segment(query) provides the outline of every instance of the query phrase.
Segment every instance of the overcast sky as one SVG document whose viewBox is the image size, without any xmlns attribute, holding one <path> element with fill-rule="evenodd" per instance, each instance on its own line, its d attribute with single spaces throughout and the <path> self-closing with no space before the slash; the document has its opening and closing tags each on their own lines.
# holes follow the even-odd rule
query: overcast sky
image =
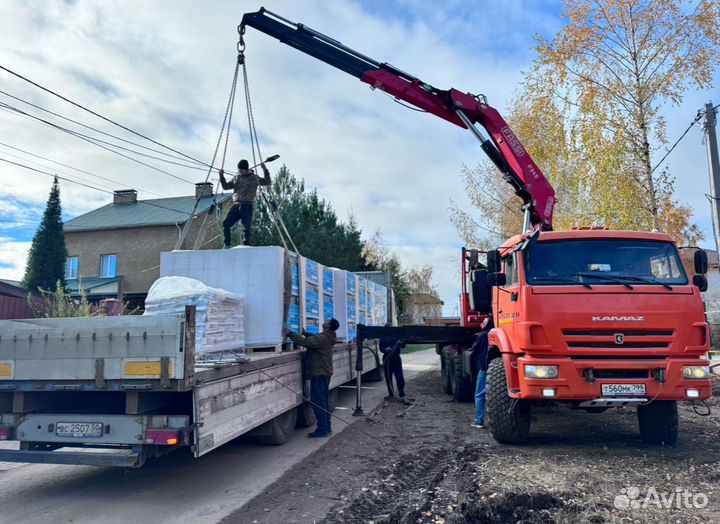
<svg viewBox="0 0 720 524">
<path fill-rule="evenodd" d="M 249 28 L 246 38 L 246 54 L 255 115 L 264 156 L 278 153 L 290 170 L 332 203 L 342 219 L 353 213 L 367 238 L 379 227 L 388 247 L 398 253 L 406 266 L 432 264 L 446 314 L 457 314 L 459 253 L 462 243 L 448 217 L 449 200 L 467 204 L 459 175 L 462 165 L 474 166 L 483 154 L 470 133 L 437 118 L 406 109 L 356 79 Z M 0 65 L 193 157 L 209 162 L 218 138 L 236 59 L 237 26 L 244 12 L 257 10 L 261 4 L 245 1 L 81 1 L 5 1 L 0 4 Z M 264 0 L 265 8 L 310 26 L 379 61 L 388 62 L 437 87 L 487 94 L 490 104 L 503 111 L 533 59 L 534 33 L 550 38 L 563 26 L 559 1 L 508 1 L 504 2 L 383 0 L 364 2 L 344 0 Z M 110 202 L 112 189 L 136 188 L 140 199 L 193 194 L 192 185 L 133 162 L 0 106 L 0 158 L 79 180 L 107 192 L 60 181 L 65 220 Z M 0 278 L 21 279 L 29 245 L 48 196 L 52 178 L 0 161 Z M 676 197 L 695 208 L 695 220 L 707 234 L 706 246 L 714 248 L 709 205 L 704 195 L 710 188 L 701 125 L 696 125 L 668 159 L 677 181 Z M 0 102 L 81 132 L 86 131 L 14 99 L 10 95 L 138 143 L 136 138 L 0 70 Z M 680 107 L 667 107 L 668 137 L 674 143 L 706 101 L 720 102 L 717 80 L 712 90 L 688 93 Z M 228 166 L 249 155 L 243 99 L 240 92 L 230 142 Z M 206 173 L 145 158 L 146 162 L 192 182 L 203 180 Z M 84 170 L 84 174 L 48 160 Z"/>
</svg>

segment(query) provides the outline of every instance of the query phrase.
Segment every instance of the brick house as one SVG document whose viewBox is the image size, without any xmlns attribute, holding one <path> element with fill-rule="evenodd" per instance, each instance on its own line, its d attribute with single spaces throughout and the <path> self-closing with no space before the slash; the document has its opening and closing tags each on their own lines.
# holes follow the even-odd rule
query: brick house
<svg viewBox="0 0 720 524">
<path fill-rule="evenodd" d="M 66 266 L 66 283 L 73 294 L 78 294 L 81 285 L 92 302 L 108 298 L 118 298 L 127 302 L 131 309 L 144 306 L 144 300 L 151 285 L 159 276 L 160 253 L 174 249 L 182 228 L 187 221 L 197 197 L 198 205 L 187 236 L 181 248 L 192 249 L 199 234 L 203 220 L 208 217 L 200 249 L 215 249 L 222 246 L 222 239 L 217 237 L 225 206 L 231 197 L 231 193 L 214 196 L 212 184 L 198 183 L 196 187 L 196 196 L 191 196 L 145 200 L 137 200 L 137 192 L 131 189 L 115 191 L 112 203 L 79 216 L 64 223 L 64 233 L 68 255 Z"/>
<path fill-rule="evenodd" d="M 442 316 L 442 309 L 444 302 L 435 296 L 425 293 L 417 292 L 410 295 L 407 301 L 404 313 L 398 317 L 398 321 L 401 325 L 414 324 L 426 324 L 428 319 L 435 319 Z"/>
</svg>

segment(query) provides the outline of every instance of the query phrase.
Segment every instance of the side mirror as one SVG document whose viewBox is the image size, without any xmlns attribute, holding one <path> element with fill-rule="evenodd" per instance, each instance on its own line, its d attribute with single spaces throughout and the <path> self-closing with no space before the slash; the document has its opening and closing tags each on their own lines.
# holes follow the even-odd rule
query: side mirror
<svg viewBox="0 0 720 524">
<path fill-rule="evenodd" d="M 492 250 L 487 252 L 487 267 L 489 273 L 499 273 L 501 270 L 501 258 L 499 250 Z"/>
<path fill-rule="evenodd" d="M 495 272 L 487 274 L 487 281 L 489 286 L 494 287 L 500 287 L 505 286 L 507 282 L 507 278 L 505 273 Z"/>
<path fill-rule="evenodd" d="M 471 271 L 471 290 L 469 298 L 471 309 L 479 313 L 491 313 L 492 309 L 492 300 L 491 287 L 488 282 L 488 271 L 484 269 L 479 269 Z"/>
<path fill-rule="evenodd" d="M 694 254 L 694 268 L 696 274 L 704 275 L 708 270 L 708 259 L 707 252 L 699 248 Z"/>
<path fill-rule="evenodd" d="M 702 274 L 697 274 L 693 276 L 693 285 L 695 285 L 702 292 L 703 292 L 707 291 L 708 287 L 708 282 L 706 277 Z"/>
</svg>

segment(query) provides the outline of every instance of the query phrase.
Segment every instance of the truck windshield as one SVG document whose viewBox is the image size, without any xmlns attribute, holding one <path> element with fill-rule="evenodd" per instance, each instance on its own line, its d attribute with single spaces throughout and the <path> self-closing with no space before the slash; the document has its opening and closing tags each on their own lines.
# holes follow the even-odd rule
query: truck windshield
<svg viewBox="0 0 720 524">
<path fill-rule="evenodd" d="M 672 285 L 686 285 L 688 280 L 676 248 L 673 244 L 667 242 L 636 240 L 563 240 L 555 241 L 536 242 L 525 254 L 525 271 L 528 284 L 541 286 L 570 284 L 599 286 L 606 285 L 624 285 L 630 288 L 637 285 L 656 285 L 668 287 Z"/>
</svg>

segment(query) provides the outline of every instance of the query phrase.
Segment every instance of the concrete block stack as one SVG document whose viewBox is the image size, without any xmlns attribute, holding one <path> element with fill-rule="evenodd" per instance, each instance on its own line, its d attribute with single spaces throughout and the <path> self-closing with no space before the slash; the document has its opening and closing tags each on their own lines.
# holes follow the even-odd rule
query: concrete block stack
<svg viewBox="0 0 720 524">
<path fill-rule="evenodd" d="M 387 294 L 385 288 L 351 272 L 325 267 L 318 263 L 275 246 L 255 247 L 241 246 L 228 250 L 176 251 L 161 254 L 161 276 L 180 276 L 196 279 L 207 285 L 243 296 L 245 301 L 245 343 L 248 348 L 278 347 L 286 341 L 282 336 L 284 323 L 293 331 L 299 332 L 304 330 L 314 334 L 319 332 L 324 321 L 334 317 L 339 321 L 338 341 L 355 341 L 359 321 L 367 325 L 384 325 L 387 317 L 387 301 L 378 298 Z"/>
<path fill-rule="evenodd" d="M 323 322 L 335 317 L 334 290 L 334 273 L 332 269 L 323 266 L 322 273 L 322 314 Z"/>
<path fill-rule="evenodd" d="M 286 306 L 289 310 L 288 318 L 292 319 L 293 303 L 296 298 L 299 306 L 300 286 L 292 271 L 294 264 L 293 257 L 285 255 L 285 250 L 279 247 L 270 246 L 266 247 L 238 247 L 226 250 L 176 251 L 161 254 L 160 276 L 183 276 L 199 280 L 207 285 L 241 295 L 245 298 L 245 343 L 248 348 L 261 348 L 281 345 L 284 341 L 282 335 Z M 289 275 L 286 282 L 286 265 Z M 286 284 L 290 292 L 286 294 Z"/>
<path fill-rule="evenodd" d="M 304 257 L 300 257 L 301 263 L 301 286 L 303 290 L 301 304 L 301 317 L 304 330 L 312 334 L 318 334 L 321 329 L 321 305 L 320 277 L 322 269 L 318 263 Z"/>
<path fill-rule="evenodd" d="M 340 326 L 337 332 L 337 337 L 339 341 L 350 341 L 356 339 L 358 318 L 357 315 L 357 276 L 349 271 L 332 268 L 334 279 L 334 288 L 333 292 L 334 300 L 334 316 L 339 322 Z"/>
<path fill-rule="evenodd" d="M 288 328 L 295 332 L 301 331 L 302 324 L 301 321 L 301 300 L 300 296 L 301 292 L 300 283 L 300 257 L 292 252 L 288 252 L 290 266 L 291 268 L 291 294 L 287 324 Z"/>
</svg>

